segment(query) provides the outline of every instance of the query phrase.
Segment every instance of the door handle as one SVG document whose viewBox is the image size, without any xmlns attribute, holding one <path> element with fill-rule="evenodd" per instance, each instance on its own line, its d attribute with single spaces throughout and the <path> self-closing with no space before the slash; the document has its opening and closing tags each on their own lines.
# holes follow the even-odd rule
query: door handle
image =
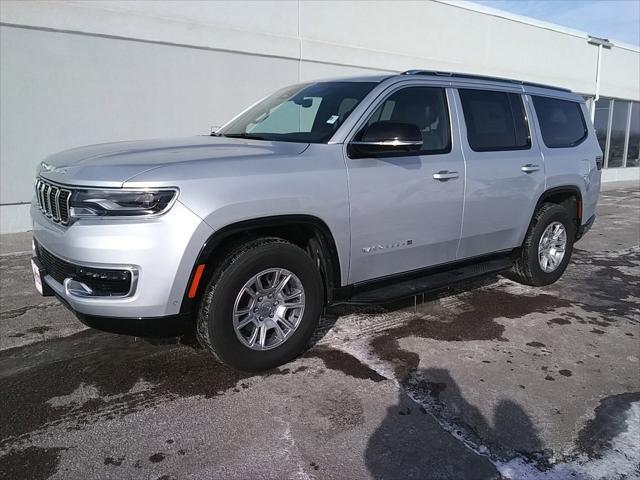
<svg viewBox="0 0 640 480">
<path fill-rule="evenodd" d="M 536 164 L 526 164 L 521 167 L 522 172 L 529 173 L 531 173 L 540 170 L 540 166 Z"/>
<path fill-rule="evenodd" d="M 433 178 L 442 182 L 452 179 L 458 178 L 459 177 L 459 173 L 454 171 L 445 171 L 443 170 L 433 174 Z"/>
</svg>

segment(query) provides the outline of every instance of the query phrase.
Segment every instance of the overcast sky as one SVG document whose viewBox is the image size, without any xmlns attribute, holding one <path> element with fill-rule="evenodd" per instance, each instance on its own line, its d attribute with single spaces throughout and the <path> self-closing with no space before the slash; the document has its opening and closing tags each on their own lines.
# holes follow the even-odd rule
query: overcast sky
<svg viewBox="0 0 640 480">
<path fill-rule="evenodd" d="M 640 0 L 472 0 L 475 3 L 494 8 L 587 32 L 591 35 L 612 40 L 617 40 L 637 46 L 640 46 Z"/>
</svg>

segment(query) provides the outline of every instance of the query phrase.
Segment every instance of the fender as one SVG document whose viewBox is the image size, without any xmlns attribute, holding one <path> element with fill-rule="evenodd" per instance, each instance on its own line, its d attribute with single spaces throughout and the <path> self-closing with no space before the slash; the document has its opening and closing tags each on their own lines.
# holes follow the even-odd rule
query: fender
<svg viewBox="0 0 640 480">
<path fill-rule="evenodd" d="M 246 220 L 230 224 L 216 231 L 210 236 L 202 247 L 191 272 L 183 297 L 180 313 L 188 313 L 195 314 L 195 308 L 212 274 L 219 252 L 225 241 L 240 234 L 246 234 L 250 236 L 252 232 L 287 227 L 301 227 L 310 229 L 316 234 L 309 239 L 308 246 L 309 252 L 317 262 L 323 276 L 327 301 L 331 300 L 333 289 L 341 285 L 341 272 L 338 254 L 334 238 L 327 224 L 319 218 L 311 215 L 277 215 Z M 203 275 L 198 285 L 194 299 L 188 297 L 189 288 L 196 274 L 197 265 L 206 264 Z M 278 236 L 276 232 L 270 232 L 274 236 Z"/>
</svg>

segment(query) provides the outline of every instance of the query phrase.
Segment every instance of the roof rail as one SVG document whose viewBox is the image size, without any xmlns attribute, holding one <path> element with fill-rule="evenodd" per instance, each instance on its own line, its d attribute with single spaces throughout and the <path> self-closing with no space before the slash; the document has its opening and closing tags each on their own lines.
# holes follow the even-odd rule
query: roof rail
<svg viewBox="0 0 640 480">
<path fill-rule="evenodd" d="M 490 81 L 505 82 L 517 84 L 525 86 L 530 86 L 551 89 L 566 92 L 571 92 L 571 90 L 569 89 L 541 84 L 512 79 L 463 73 L 413 69 L 402 72 L 401 75 L 416 75 L 435 76 L 468 79 L 473 79 Z"/>
</svg>

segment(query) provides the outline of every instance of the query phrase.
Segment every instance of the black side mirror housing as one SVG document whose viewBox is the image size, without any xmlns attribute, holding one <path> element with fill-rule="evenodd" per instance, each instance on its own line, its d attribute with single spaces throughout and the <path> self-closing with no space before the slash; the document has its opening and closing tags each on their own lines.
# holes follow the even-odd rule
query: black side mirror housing
<svg viewBox="0 0 640 480">
<path fill-rule="evenodd" d="M 419 129 L 415 124 L 387 121 L 380 121 L 371 124 L 362 134 L 360 139 L 356 141 L 352 141 L 349 145 L 348 151 L 351 158 L 361 158 L 381 154 L 395 152 L 409 152 L 421 150 L 423 144 L 422 135 Z"/>
</svg>

